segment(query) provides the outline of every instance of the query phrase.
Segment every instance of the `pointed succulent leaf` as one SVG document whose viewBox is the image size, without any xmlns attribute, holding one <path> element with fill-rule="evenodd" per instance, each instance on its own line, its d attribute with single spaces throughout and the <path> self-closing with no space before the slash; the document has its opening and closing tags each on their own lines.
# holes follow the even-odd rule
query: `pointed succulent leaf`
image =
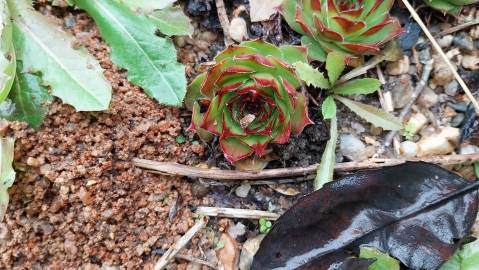
<svg viewBox="0 0 479 270">
<path fill-rule="evenodd" d="M 307 36 L 303 36 L 301 39 L 301 44 L 308 47 L 308 55 L 314 60 L 323 61 L 323 63 L 326 59 L 327 54 L 326 52 L 317 41 L 312 38 Z"/>
<path fill-rule="evenodd" d="M 204 129 L 199 126 L 203 123 L 204 118 L 204 114 L 200 112 L 201 109 L 199 103 L 195 102 L 192 108 L 192 117 L 191 124 L 189 129 L 192 130 L 196 131 L 196 132 L 201 139 L 205 141 L 209 141 L 214 137 L 211 133 Z"/>
<path fill-rule="evenodd" d="M 322 113 L 324 119 L 331 119 L 336 116 L 336 110 L 337 112 L 336 104 L 333 97 L 332 96 L 328 96 L 324 101 L 321 107 Z"/>
<path fill-rule="evenodd" d="M 345 68 L 345 55 L 339 52 L 332 52 L 327 55 L 326 64 L 326 69 L 328 73 L 328 77 L 331 84 L 332 85 L 334 85 Z"/>
<path fill-rule="evenodd" d="M 457 14 L 461 11 L 463 6 L 472 4 L 477 3 L 479 3 L 479 1 L 477 0 L 423 0 L 425 4 L 441 11 L 446 12 L 452 14 Z"/>
<path fill-rule="evenodd" d="M 349 99 L 338 96 L 335 96 L 335 99 L 341 102 L 360 117 L 378 127 L 380 127 L 386 130 L 399 130 L 402 128 L 402 124 L 400 120 L 392 115 L 377 108 L 373 106 L 353 101 Z"/>
<path fill-rule="evenodd" d="M 64 31 L 55 23 L 35 10 L 24 0 L 8 0 L 9 6 L 13 16 L 13 37 L 17 59 L 23 62 L 23 72 L 37 71 L 42 73 L 42 80 L 51 87 L 52 94 L 60 98 L 65 103 L 72 105 L 79 111 L 97 111 L 107 109 L 111 98 L 111 84 L 103 77 L 103 70 L 96 59 L 89 55 L 84 48 L 73 48 L 74 40 L 72 36 Z"/>
<path fill-rule="evenodd" d="M 381 84 L 378 79 L 368 78 L 364 78 L 362 79 L 358 79 L 349 81 L 334 88 L 333 92 L 336 94 L 344 95 L 363 94 L 369 94 L 373 93 L 379 89 Z"/>
<path fill-rule="evenodd" d="M 14 52 L 12 33 L 12 25 L 10 13 L 7 4 L 6 0 L 0 0 L 0 102 L 4 101 L 8 95 L 12 86 L 15 77 L 16 63 L 15 50 Z"/>
<path fill-rule="evenodd" d="M 128 80 L 142 87 L 147 95 L 157 100 L 163 104 L 177 106 L 181 105 L 186 91 L 185 67 L 177 61 L 177 53 L 172 41 L 155 35 L 156 27 L 145 15 L 136 14 L 126 7 L 114 0 L 77 0 L 77 6 L 85 11 L 94 19 L 102 37 L 111 47 L 111 60 L 117 65 L 128 70 Z"/>
<path fill-rule="evenodd" d="M 323 73 L 309 65 L 309 64 L 301 62 L 298 62 L 294 64 L 294 65 L 299 76 L 307 85 L 323 89 L 330 89 L 330 84 L 328 80 L 324 77 Z"/>
<path fill-rule="evenodd" d="M 226 159 L 233 163 L 249 157 L 256 158 L 265 156 L 268 151 L 267 147 L 270 143 L 283 144 L 287 142 L 292 134 L 296 135 L 302 132 L 305 126 L 312 123 L 308 116 L 307 103 L 305 96 L 297 91 L 302 84 L 293 65 L 296 62 L 302 63 L 306 61 L 306 48 L 297 46 L 288 46 L 278 47 L 260 40 L 255 40 L 228 47 L 215 58 L 215 63 L 189 85 L 185 103 L 189 108 L 193 104 L 193 112 L 192 129 L 197 131 L 200 137 L 205 138 L 203 131 L 219 137 L 220 145 Z M 199 113 L 200 109 L 200 104 L 204 106 L 204 115 Z"/>
</svg>

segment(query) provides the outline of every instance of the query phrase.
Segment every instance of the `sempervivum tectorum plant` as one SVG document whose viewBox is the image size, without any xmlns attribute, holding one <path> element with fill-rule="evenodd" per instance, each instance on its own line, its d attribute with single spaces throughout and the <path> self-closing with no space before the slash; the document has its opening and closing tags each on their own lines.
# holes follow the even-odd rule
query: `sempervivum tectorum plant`
<svg viewBox="0 0 479 270">
<path fill-rule="evenodd" d="M 303 45 L 309 45 L 309 51 L 310 57 L 316 60 L 324 61 L 328 52 L 337 51 L 341 52 L 347 55 L 359 55 L 378 54 L 380 50 L 380 46 L 393 38 L 402 32 L 399 22 L 390 16 L 389 12 L 395 0 L 284 0 L 280 8 L 280 10 L 288 24 L 296 31 L 303 35 L 302 40 Z"/>
<path fill-rule="evenodd" d="M 189 85 L 185 103 L 193 111 L 191 127 L 202 139 L 207 140 L 215 136 L 219 136 L 219 143 L 226 159 L 233 162 L 249 157 L 266 155 L 268 143 L 285 144 L 292 134 L 300 134 L 304 127 L 312 122 L 308 116 L 305 96 L 296 90 L 300 88 L 301 83 L 292 64 L 299 61 L 306 61 L 306 48 L 295 46 L 286 46 L 278 47 L 262 41 L 248 41 L 240 44 L 231 46 L 216 56 L 214 65 L 207 71 L 199 76 Z"/>
<path fill-rule="evenodd" d="M 424 0 L 425 3 L 430 6 L 434 8 L 451 14 L 455 14 L 459 13 L 464 5 L 467 5 L 479 2 L 478 0 Z"/>
</svg>

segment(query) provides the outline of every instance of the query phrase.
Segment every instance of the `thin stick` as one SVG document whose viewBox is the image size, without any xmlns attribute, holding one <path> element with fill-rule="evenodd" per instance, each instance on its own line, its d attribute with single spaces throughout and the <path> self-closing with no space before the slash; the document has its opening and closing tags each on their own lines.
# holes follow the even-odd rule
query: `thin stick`
<svg viewBox="0 0 479 270">
<path fill-rule="evenodd" d="M 175 255 L 175 259 L 176 258 L 203 265 L 205 265 L 213 269 L 217 269 L 216 265 L 215 265 L 211 263 L 197 258 L 189 255 L 179 253 Z M 157 254 L 164 255 L 166 252 L 167 251 L 155 250 L 154 253 Z"/>
<path fill-rule="evenodd" d="M 474 19 L 476 20 L 469 21 L 464 23 L 447 29 L 437 34 L 435 37 L 439 37 L 453 33 L 457 31 L 463 30 L 463 29 L 474 26 L 474 25 L 479 24 L 479 19 Z"/>
<path fill-rule="evenodd" d="M 356 68 L 344 75 L 339 79 L 337 83 L 342 83 L 367 73 L 368 70 L 373 68 L 384 60 L 385 60 L 386 57 L 382 55 L 377 55 L 372 58 L 367 62 L 363 65 Z"/>
<path fill-rule="evenodd" d="M 171 162 L 159 162 L 141 159 L 134 159 L 133 164 L 138 167 L 148 169 L 160 174 L 165 174 L 190 177 L 195 178 L 203 178 L 220 180 L 225 181 L 242 180 L 253 180 L 280 179 L 311 175 L 315 174 L 318 164 L 310 165 L 306 167 L 298 167 L 274 169 L 267 169 L 260 171 L 242 171 L 198 168 Z M 408 161 L 419 161 L 443 165 L 460 164 L 479 161 L 479 153 L 465 155 L 454 155 L 436 156 L 424 158 L 400 159 L 374 159 L 358 162 L 337 163 L 335 166 L 335 172 L 348 172 L 365 169 L 374 169 L 389 166 L 399 165 Z"/>
<path fill-rule="evenodd" d="M 194 225 L 194 226 L 189 229 L 173 246 L 169 248 L 157 262 L 154 267 L 154 270 L 161 270 L 165 268 L 169 261 L 175 257 L 181 249 L 183 249 L 190 241 L 196 234 L 198 232 L 207 224 L 207 217 L 201 217 Z"/>
<path fill-rule="evenodd" d="M 422 74 L 421 79 L 417 84 L 415 89 L 410 99 L 407 104 L 403 108 L 399 116 L 399 120 L 402 122 L 409 113 L 412 107 L 425 88 L 429 79 L 432 70 L 433 62 L 435 62 L 431 59 L 426 63 Z M 390 145 L 397 133 L 397 131 L 390 131 L 386 136 L 383 144 L 377 152 L 375 157 L 380 157 Z"/>
<path fill-rule="evenodd" d="M 264 211 L 244 209 L 229 208 L 207 207 L 198 207 L 195 213 L 201 215 L 217 217 L 237 218 L 246 219 L 259 219 L 276 220 L 280 215 L 275 213 Z"/>
<path fill-rule="evenodd" d="M 427 27 L 411 5 L 408 0 L 401 0 L 410 12 L 412 16 L 422 29 L 431 42 L 436 51 L 437 51 L 442 59 L 446 63 L 453 74 L 472 103 L 475 108 L 477 113 L 479 114 L 479 104 L 473 95 L 470 90 L 457 71 L 454 66 L 444 52 L 433 36 L 429 31 Z"/>
<path fill-rule="evenodd" d="M 226 11 L 223 0 L 215 0 L 217 11 L 218 17 L 223 30 L 226 43 L 226 45 L 231 44 L 232 42 L 229 29 L 230 28 L 230 24 Z"/>
</svg>

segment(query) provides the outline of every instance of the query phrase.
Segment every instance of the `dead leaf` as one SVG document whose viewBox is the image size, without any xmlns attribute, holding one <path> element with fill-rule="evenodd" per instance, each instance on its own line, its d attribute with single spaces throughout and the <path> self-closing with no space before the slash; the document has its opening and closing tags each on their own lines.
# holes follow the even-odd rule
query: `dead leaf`
<svg viewBox="0 0 479 270">
<path fill-rule="evenodd" d="M 271 16 L 277 12 L 276 8 L 280 6 L 282 2 L 282 0 L 267 0 L 269 1 L 261 0 L 250 0 L 250 17 L 252 22 L 256 22 L 268 20 Z"/>
<path fill-rule="evenodd" d="M 283 184 L 276 185 L 270 184 L 268 186 L 277 192 L 283 195 L 290 196 L 295 196 L 300 194 L 300 191 L 299 191 L 295 188 L 294 187 Z"/>
<path fill-rule="evenodd" d="M 220 238 L 220 242 L 224 243 L 223 244 L 223 247 L 217 251 L 217 255 L 221 265 L 222 265 L 224 270 L 237 270 L 238 268 L 237 264 L 239 257 L 239 251 L 237 242 L 228 234 L 227 233 L 223 233 Z"/>
</svg>

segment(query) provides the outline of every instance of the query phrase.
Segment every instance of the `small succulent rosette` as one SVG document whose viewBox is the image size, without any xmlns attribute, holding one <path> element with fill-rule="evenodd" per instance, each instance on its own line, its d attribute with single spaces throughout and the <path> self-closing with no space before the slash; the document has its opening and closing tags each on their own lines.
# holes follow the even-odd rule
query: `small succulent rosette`
<svg viewBox="0 0 479 270">
<path fill-rule="evenodd" d="M 456 14 L 460 13 L 463 7 L 463 6 L 476 3 L 479 3 L 479 0 L 424 0 L 425 4 L 438 10 L 455 15 Z"/>
<path fill-rule="evenodd" d="M 400 24 L 398 20 L 390 16 L 389 12 L 395 0 L 284 0 L 279 9 L 287 22 L 295 31 L 302 34 L 302 45 L 309 45 L 309 54 L 312 59 L 321 61 L 325 61 L 328 52 L 337 51 L 349 56 L 378 54 L 382 45 L 391 40 L 402 32 Z"/>
<path fill-rule="evenodd" d="M 278 47 L 262 41 L 255 40 L 228 47 L 215 58 L 215 64 L 210 67 L 208 71 L 198 76 L 188 87 L 185 103 L 193 111 L 190 129 L 195 130 L 202 140 L 209 140 L 215 136 L 219 136 L 219 143 L 226 159 L 232 163 L 249 157 L 263 157 L 267 152 L 268 143 L 285 144 L 292 134 L 300 134 L 305 126 L 312 123 L 308 115 L 307 104 L 305 96 L 297 91 L 301 86 L 301 81 L 298 77 L 292 64 L 296 62 L 307 62 L 307 51 L 305 47 L 295 46 L 286 46 Z"/>
</svg>

